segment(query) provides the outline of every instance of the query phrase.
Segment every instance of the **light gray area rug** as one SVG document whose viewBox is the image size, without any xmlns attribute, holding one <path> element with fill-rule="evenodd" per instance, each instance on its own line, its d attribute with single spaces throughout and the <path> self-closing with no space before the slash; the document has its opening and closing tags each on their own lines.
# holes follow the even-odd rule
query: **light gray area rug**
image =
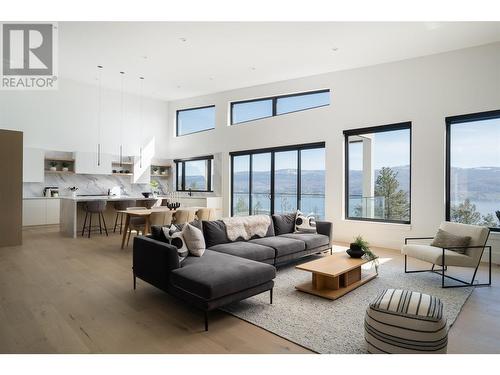
<svg viewBox="0 0 500 375">
<path fill-rule="evenodd" d="M 441 299 L 444 304 L 444 312 L 450 327 L 456 319 L 462 307 L 474 288 L 441 289 L 441 276 L 431 273 L 404 274 L 402 259 L 399 255 L 396 259 L 382 258 L 378 277 L 334 301 L 329 300 L 295 290 L 294 286 L 310 280 L 312 274 L 297 269 L 292 265 L 279 269 L 275 281 L 273 306 L 269 304 L 269 293 L 265 293 L 228 306 L 224 310 L 242 319 L 318 353 L 367 353 L 364 337 L 364 317 L 367 306 L 384 288 L 396 288 L 412 290 L 433 295 Z M 306 261 L 315 260 L 313 256 Z"/>
</svg>

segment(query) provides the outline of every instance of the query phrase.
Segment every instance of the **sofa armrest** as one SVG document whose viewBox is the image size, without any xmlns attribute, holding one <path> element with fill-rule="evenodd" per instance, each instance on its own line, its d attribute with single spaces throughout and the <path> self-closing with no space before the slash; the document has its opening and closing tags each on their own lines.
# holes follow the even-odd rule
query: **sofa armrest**
<svg viewBox="0 0 500 375">
<path fill-rule="evenodd" d="M 408 237 L 406 238 L 405 239 L 405 245 L 409 243 L 407 242 L 410 240 L 422 240 L 426 239 L 424 240 L 434 239 L 434 237 Z"/>
<path fill-rule="evenodd" d="M 166 290 L 168 286 L 169 278 L 171 271 L 180 267 L 177 248 L 167 243 L 155 240 L 149 237 L 141 236 L 134 237 L 133 252 L 133 271 L 134 275 L 161 289 Z"/>
<path fill-rule="evenodd" d="M 331 222 L 325 221 L 316 221 L 316 229 L 318 234 L 320 234 L 328 236 L 330 240 L 330 243 L 332 240 L 332 228 L 333 226 Z"/>
</svg>

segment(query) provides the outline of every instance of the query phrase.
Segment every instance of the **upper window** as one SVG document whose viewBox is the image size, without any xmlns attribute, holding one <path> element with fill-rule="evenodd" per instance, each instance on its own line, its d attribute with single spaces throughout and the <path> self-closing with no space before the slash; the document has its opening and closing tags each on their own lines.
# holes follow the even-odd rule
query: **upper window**
<svg viewBox="0 0 500 375">
<path fill-rule="evenodd" d="M 487 226 L 496 231 L 500 231 L 500 110 L 446 118 L 447 128 L 447 167 L 446 180 L 447 184 L 446 217 L 448 221 Z"/>
<path fill-rule="evenodd" d="M 250 121 L 279 115 L 294 112 L 330 105 L 330 90 L 322 90 L 318 91 L 294 94 L 258 99 L 235 102 L 231 102 L 231 125 L 242 123 Z"/>
<path fill-rule="evenodd" d="M 212 192 L 213 170 L 213 155 L 209 156 L 187 159 L 175 159 L 177 175 L 176 190 L 181 191 Z"/>
<path fill-rule="evenodd" d="M 232 216 L 295 212 L 298 208 L 307 214 L 313 214 L 319 219 L 325 218 L 325 143 L 319 143 L 230 153 L 232 157 L 232 171 L 231 175 L 232 187 Z"/>
<path fill-rule="evenodd" d="M 215 105 L 203 107 L 179 110 L 178 109 L 176 117 L 176 135 L 179 136 L 195 133 L 216 128 L 215 127 Z"/>
<path fill-rule="evenodd" d="M 346 173 L 345 177 L 346 185 L 346 218 L 351 219 L 410 224 L 410 203 L 411 191 L 410 186 L 411 164 L 411 122 L 377 127 L 349 130 L 345 131 Z"/>
</svg>

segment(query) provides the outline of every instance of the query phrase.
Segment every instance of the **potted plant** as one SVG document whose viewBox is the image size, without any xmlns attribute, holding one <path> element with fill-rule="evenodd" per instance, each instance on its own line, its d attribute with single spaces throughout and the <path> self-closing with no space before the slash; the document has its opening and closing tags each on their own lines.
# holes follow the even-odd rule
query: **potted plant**
<svg viewBox="0 0 500 375">
<path fill-rule="evenodd" d="M 64 172 L 68 172 L 69 168 L 69 163 L 67 162 L 62 162 L 62 171 Z"/>
<path fill-rule="evenodd" d="M 159 168 L 155 166 L 153 167 L 152 168 L 153 174 L 158 175 L 159 173 Z"/>
<path fill-rule="evenodd" d="M 359 235 L 355 237 L 355 241 L 351 244 L 351 248 L 347 250 L 347 253 L 351 256 L 353 255 L 349 254 L 354 247 L 354 250 L 360 248 L 363 254 L 360 256 L 353 256 L 358 258 L 362 257 L 370 261 L 373 261 L 373 265 L 375 268 L 376 273 L 378 273 L 378 269 L 379 265 L 378 256 L 370 249 L 368 241 L 364 240 L 361 235 Z"/>
<path fill-rule="evenodd" d="M 59 164 L 55 161 L 50 161 L 49 163 L 50 171 L 56 171 L 57 169 L 57 164 Z"/>
<path fill-rule="evenodd" d="M 159 186 L 159 185 L 158 181 L 154 180 L 153 179 L 150 183 L 151 189 L 152 189 L 153 197 L 155 197 L 156 199 L 157 194 L 157 190 Z"/>
<path fill-rule="evenodd" d="M 368 249 L 368 242 L 363 239 L 361 235 L 358 235 L 350 245 L 350 247 L 347 251 L 347 252 L 351 257 L 356 258 L 361 258 L 365 253 L 365 249 Z"/>
</svg>

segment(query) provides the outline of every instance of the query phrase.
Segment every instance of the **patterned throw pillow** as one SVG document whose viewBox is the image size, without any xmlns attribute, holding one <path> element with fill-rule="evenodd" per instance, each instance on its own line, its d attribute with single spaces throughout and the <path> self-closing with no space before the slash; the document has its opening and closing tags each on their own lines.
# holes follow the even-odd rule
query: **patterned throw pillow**
<svg viewBox="0 0 500 375">
<path fill-rule="evenodd" d="M 295 221 L 295 231 L 297 232 L 308 233 L 316 233 L 316 225 L 315 218 L 313 214 L 305 215 L 299 210 L 297 210 Z"/>
<path fill-rule="evenodd" d="M 177 248 L 179 258 L 179 262 L 181 262 L 189 255 L 189 251 L 185 243 L 182 232 L 179 228 L 174 225 L 169 226 L 171 227 L 163 226 L 163 232 L 169 244 Z"/>
</svg>

